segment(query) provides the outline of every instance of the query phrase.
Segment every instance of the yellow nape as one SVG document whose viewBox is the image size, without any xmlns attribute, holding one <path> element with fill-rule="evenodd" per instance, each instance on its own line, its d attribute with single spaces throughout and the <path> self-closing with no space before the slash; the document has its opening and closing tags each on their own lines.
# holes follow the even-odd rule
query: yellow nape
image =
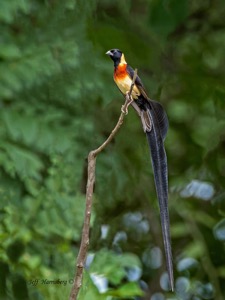
<svg viewBox="0 0 225 300">
<path fill-rule="evenodd" d="M 122 53 L 121 59 L 120 60 L 120 64 L 127 64 L 127 62 L 126 62 L 124 54 Z"/>
</svg>

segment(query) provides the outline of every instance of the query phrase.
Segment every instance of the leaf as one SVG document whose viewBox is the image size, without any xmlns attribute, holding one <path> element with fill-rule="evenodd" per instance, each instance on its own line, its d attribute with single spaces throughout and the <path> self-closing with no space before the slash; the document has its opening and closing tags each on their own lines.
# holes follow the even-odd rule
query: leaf
<svg viewBox="0 0 225 300">
<path fill-rule="evenodd" d="M 78 296 L 78 300 L 91 300 L 89 299 L 96 300 L 106 300 L 106 298 L 104 294 L 100 294 L 97 288 L 93 282 L 88 272 L 84 271 L 84 274 L 83 283 L 81 287 L 81 289 Z"/>
<path fill-rule="evenodd" d="M 139 258 L 135 254 L 129 253 L 123 253 L 123 254 L 118 256 L 118 259 L 121 265 L 121 266 L 126 267 L 132 267 L 136 266 L 141 267 L 141 263 Z"/>
<path fill-rule="evenodd" d="M 17 59 L 21 56 L 21 52 L 18 46 L 14 44 L 4 44 L 6 45 L 1 45 L 0 50 L 0 57 L 5 60 L 10 59 Z"/>
<path fill-rule="evenodd" d="M 110 251 L 104 250 L 102 250 L 96 254 L 90 268 L 90 272 L 96 273 L 100 275 L 104 275 L 112 284 L 116 285 L 120 284 L 121 280 L 126 276 L 126 274 L 125 270 L 121 264 L 121 258 Z"/>
<path fill-rule="evenodd" d="M 186 223 L 182 222 L 178 222 L 174 224 L 171 224 L 171 236 L 174 238 L 181 238 L 186 236 L 189 235 L 189 229 Z"/>
<path fill-rule="evenodd" d="M 188 243 L 186 247 L 184 249 L 183 247 L 184 256 L 196 258 L 197 260 L 197 258 L 201 258 L 202 254 L 203 252 L 204 254 L 204 247 L 200 241 L 194 241 L 189 243 Z"/>
<path fill-rule="evenodd" d="M 122 298 L 132 297 L 137 296 L 143 296 L 144 294 L 142 290 L 140 288 L 137 283 L 133 282 L 129 282 L 129 283 L 124 284 L 119 288 L 115 290 L 107 292 L 107 295 L 110 295 Z"/>
<path fill-rule="evenodd" d="M 215 238 L 216 238 L 221 241 L 225 241 L 225 219 L 223 219 L 215 225 L 213 229 L 213 231 Z"/>
<path fill-rule="evenodd" d="M 20 148 L 20 147 L 9 144 L 5 144 L 4 146 L 7 153 L 12 162 L 16 172 L 22 177 L 20 178 L 32 177 L 39 178 L 40 176 L 39 172 L 43 166 L 43 164 L 39 157 L 30 151 Z"/>
</svg>

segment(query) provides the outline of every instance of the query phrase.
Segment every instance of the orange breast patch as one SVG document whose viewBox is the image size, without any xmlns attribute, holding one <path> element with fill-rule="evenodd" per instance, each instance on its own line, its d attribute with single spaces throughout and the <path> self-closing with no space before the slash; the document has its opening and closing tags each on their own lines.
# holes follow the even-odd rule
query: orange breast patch
<svg viewBox="0 0 225 300">
<path fill-rule="evenodd" d="M 127 65 L 128 64 L 119 64 L 115 70 L 114 73 L 114 77 L 115 81 L 117 79 L 122 79 L 126 77 L 127 75 L 126 69 Z"/>
</svg>

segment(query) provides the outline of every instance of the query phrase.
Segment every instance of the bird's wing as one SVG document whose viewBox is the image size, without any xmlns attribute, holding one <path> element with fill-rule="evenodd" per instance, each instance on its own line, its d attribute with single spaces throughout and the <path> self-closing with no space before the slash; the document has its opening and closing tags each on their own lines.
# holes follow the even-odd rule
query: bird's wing
<svg viewBox="0 0 225 300">
<path fill-rule="evenodd" d="M 148 97 L 143 84 L 139 76 L 137 75 L 135 82 L 135 84 L 139 90 L 141 94 L 142 94 L 145 99 L 148 99 Z M 129 75 L 131 79 L 133 79 L 134 73 L 134 71 L 132 67 L 128 65 L 127 64 L 127 69 L 126 67 L 127 72 Z"/>
</svg>

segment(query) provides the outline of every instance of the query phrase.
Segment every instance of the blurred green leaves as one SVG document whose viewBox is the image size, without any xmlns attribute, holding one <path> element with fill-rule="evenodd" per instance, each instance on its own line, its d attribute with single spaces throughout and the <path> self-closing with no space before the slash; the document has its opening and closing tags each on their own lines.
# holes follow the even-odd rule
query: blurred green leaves
<svg viewBox="0 0 225 300">
<path fill-rule="evenodd" d="M 79 295 L 79 299 L 90 299 L 87 297 L 92 297 L 91 299 L 102 299 L 106 300 L 110 296 L 117 299 L 123 299 L 129 297 L 142 296 L 143 294 L 139 286 L 136 282 L 129 280 L 128 271 L 131 268 L 136 267 L 140 268 L 141 266 L 140 262 L 137 256 L 128 253 L 120 254 L 119 255 L 105 249 L 101 249 L 94 257 L 93 261 L 85 274 L 84 283 Z"/>
<path fill-rule="evenodd" d="M 187 17 L 189 13 L 188 8 L 188 1 L 186 0 L 177 1 L 175 0 L 153 0 L 150 4 L 150 9 L 149 24 L 152 30 L 156 32 L 158 34 L 163 36 L 167 36 L 170 33 L 175 30 L 176 27 L 180 25 L 180 23 L 184 22 L 185 18 Z"/>
<path fill-rule="evenodd" d="M 92 122 L 87 117 L 87 125 L 83 124 L 85 112 L 80 104 L 82 96 L 86 93 L 82 87 L 85 80 L 84 75 L 79 74 L 86 62 L 80 58 L 83 49 L 88 52 L 92 45 L 85 38 L 85 15 L 77 21 L 76 17 L 84 8 L 77 6 L 74 1 L 67 1 L 63 3 L 53 3 L 49 1 L 22 1 L 18 3 L 14 1 L 2 1 L 0 5 L 1 32 L 0 63 L 1 82 L 0 87 L 0 195 L 1 199 L 0 210 L 0 235 L 1 239 L 0 258 L 3 265 L 1 276 L 4 280 L 2 289 L 5 298 L 16 299 L 36 299 L 42 297 L 49 299 L 62 299 L 61 293 L 53 286 L 49 287 L 42 285 L 33 288 L 28 285 L 29 280 L 65 276 L 68 280 L 72 277 L 74 265 L 74 259 L 80 237 L 84 213 L 85 199 L 81 192 L 80 182 L 89 146 L 89 140 L 82 137 L 93 132 Z M 25 294 L 18 294 L 19 286 Z M 94 86 L 90 85 L 89 92 L 94 91 Z M 67 285 L 66 291 L 67 295 L 71 286 Z M 79 136 L 82 129 L 84 136 Z M 87 73 L 84 68 L 83 74 Z"/>
<path fill-rule="evenodd" d="M 0 20 L 5 22 L 7 23 L 11 23 L 15 20 L 14 19 L 18 12 L 27 13 L 29 12 L 30 4 L 28 0 L 24 0 L 20 1 L 12 0 L 10 4 L 10 5 L 6 2 L 8 1 L 2 1 L 1 4 L 0 16 Z"/>
<path fill-rule="evenodd" d="M 97 274 L 103 274 L 109 281 L 111 283 L 114 285 L 118 285 L 126 275 L 126 268 L 132 267 L 136 266 L 140 268 L 141 266 L 139 259 L 134 255 L 130 254 L 128 254 L 116 255 L 106 250 L 101 250 L 94 259 L 93 263 L 91 265 L 90 272 L 94 272 Z"/>
<path fill-rule="evenodd" d="M 217 239 L 221 241 L 225 241 L 225 219 L 222 219 L 220 222 L 215 225 L 214 230 L 214 234 Z"/>
</svg>

